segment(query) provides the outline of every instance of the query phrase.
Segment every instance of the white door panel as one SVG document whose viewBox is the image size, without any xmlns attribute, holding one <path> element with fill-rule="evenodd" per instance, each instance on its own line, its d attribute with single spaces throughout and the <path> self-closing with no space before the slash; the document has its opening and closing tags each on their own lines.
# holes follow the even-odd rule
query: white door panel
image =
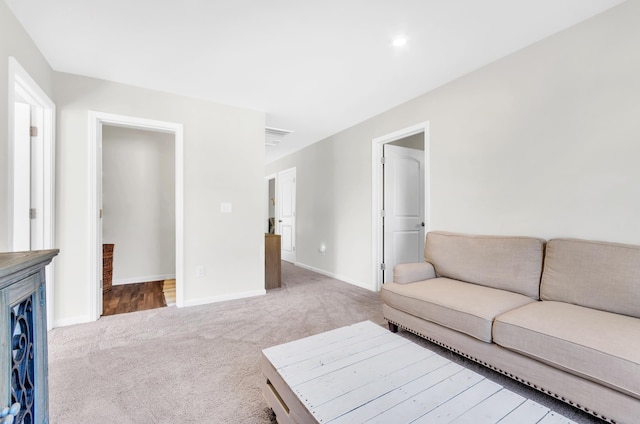
<svg viewBox="0 0 640 424">
<path fill-rule="evenodd" d="M 31 126 L 37 128 L 36 132 L 31 138 L 31 207 L 35 212 L 31 219 L 31 231 L 30 238 L 31 250 L 41 250 L 45 248 L 44 237 L 44 160 L 43 132 L 44 112 L 41 107 L 31 106 Z"/>
<path fill-rule="evenodd" d="M 293 243 L 292 230 L 290 226 L 283 226 L 281 229 L 281 243 L 282 249 L 288 252 L 292 252 L 293 250 Z"/>
<path fill-rule="evenodd" d="M 390 282 L 393 278 L 393 268 L 396 264 L 422 261 L 424 252 L 424 192 L 424 151 L 385 144 L 384 149 L 385 162 L 384 167 L 384 262 L 385 266 L 384 277 L 384 282 Z"/>
<path fill-rule="evenodd" d="M 286 261 L 296 263 L 296 168 L 288 169 L 277 174 L 277 189 L 276 204 L 277 208 L 276 225 L 276 233 L 281 235 L 281 258 Z"/>
<path fill-rule="evenodd" d="M 41 250 L 45 248 L 44 237 L 44 167 L 44 149 L 43 134 L 44 112 L 42 108 L 24 103 L 16 102 L 14 108 L 14 155 L 13 244 L 13 251 Z M 31 126 L 37 130 L 31 135 Z"/>
<path fill-rule="evenodd" d="M 421 201 L 419 180 L 422 166 L 418 158 L 398 157 L 392 167 L 393 174 L 391 182 L 393 186 L 392 200 L 394 203 L 395 216 L 405 218 L 420 218 L 421 214 L 420 201 Z"/>
<path fill-rule="evenodd" d="M 423 260 L 422 256 L 420 252 L 423 242 L 421 238 L 421 232 L 419 229 L 414 231 L 396 231 L 393 235 L 394 239 L 392 244 L 395 245 L 393 262 L 394 264 L 405 263 L 411 263 L 418 262 Z"/>
<path fill-rule="evenodd" d="M 31 189 L 31 147 L 30 143 L 31 109 L 30 105 L 21 103 L 15 103 L 14 122 L 14 184 L 13 188 L 14 192 L 13 207 L 13 251 L 26 251 L 31 250 L 30 229 L 30 215 L 31 201 L 30 197 Z"/>
</svg>

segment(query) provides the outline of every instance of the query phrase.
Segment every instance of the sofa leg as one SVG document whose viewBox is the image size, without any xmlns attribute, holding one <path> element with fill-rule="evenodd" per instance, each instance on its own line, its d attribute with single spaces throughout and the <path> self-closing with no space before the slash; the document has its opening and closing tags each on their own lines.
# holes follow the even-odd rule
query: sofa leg
<svg viewBox="0 0 640 424">
<path fill-rule="evenodd" d="M 388 326 L 390 331 L 393 333 L 397 333 L 398 331 L 398 327 L 397 325 L 392 323 L 393 322 L 388 322 Z"/>
</svg>

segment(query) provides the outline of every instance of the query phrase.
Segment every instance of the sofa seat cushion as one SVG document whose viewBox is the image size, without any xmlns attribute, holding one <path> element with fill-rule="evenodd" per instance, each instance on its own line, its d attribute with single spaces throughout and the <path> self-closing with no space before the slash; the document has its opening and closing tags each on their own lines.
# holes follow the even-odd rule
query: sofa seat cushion
<svg viewBox="0 0 640 424">
<path fill-rule="evenodd" d="M 634 396 L 640 399 L 640 319 L 601 311 L 567 303 L 542 300 L 505 313 L 497 317 L 494 324 L 493 337 L 495 343 L 553 366 Z"/>
<path fill-rule="evenodd" d="M 491 342 L 493 321 L 495 317 L 507 311 L 536 301 L 527 296 L 511 292 L 445 278 L 436 278 L 407 284 L 385 283 L 381 291 L 381 298 L 384 303 L 394 308 L 418 317 L 461 332 L 486 342 Z"/>
</svg>

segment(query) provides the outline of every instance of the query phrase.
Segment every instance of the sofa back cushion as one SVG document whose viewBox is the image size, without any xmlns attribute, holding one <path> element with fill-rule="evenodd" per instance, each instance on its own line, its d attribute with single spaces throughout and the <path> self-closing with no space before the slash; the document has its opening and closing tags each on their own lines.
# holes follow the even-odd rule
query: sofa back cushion
<svg viewBox="0 0 640 424">
<path fill-rule="evenodd" d="M 548 242 L 541 286 L 541 299 L 559 301 L 640 318 L 640 246 L 603 242 L 569 239 L 553 239 Z"/>
<path fill-rule="evenodd" d="M 426 238 L 425 249 L 425 260 L 433 265 L 438 277 L 445 277 L 522 294 L 539 300 L 540 279 L 542 271 L 544 248 L 544 240 L 528 237 L 492 236 L 470 235 L 442 232 L 429 232 Z"/>
</svg>

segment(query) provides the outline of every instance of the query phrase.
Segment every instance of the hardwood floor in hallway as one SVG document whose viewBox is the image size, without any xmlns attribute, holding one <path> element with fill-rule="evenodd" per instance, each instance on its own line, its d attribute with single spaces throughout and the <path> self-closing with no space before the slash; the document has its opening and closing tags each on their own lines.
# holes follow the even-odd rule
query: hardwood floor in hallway
<svg viewBox="0 0 640 424">
<path fill-rule="evenodd" d="M 103 316 L 139 311 L 163 307 L 167 307 L 163 291 L 163 285 L 164 281 L 155 281 L 135 284 L 116 285 L 108 292 L 103 294 Z"/>
</svg>

